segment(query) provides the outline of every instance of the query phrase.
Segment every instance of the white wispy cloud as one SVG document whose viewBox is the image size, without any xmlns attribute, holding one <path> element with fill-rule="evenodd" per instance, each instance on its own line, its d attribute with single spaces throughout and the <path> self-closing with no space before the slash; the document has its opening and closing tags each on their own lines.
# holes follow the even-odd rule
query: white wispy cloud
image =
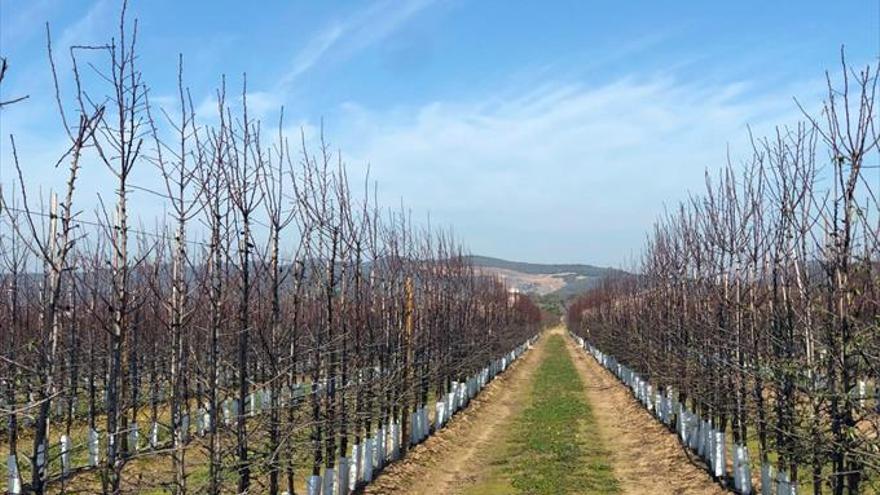
<svg viewBox="0 0 880 495">
<path fill-rule="evenodd" d="M 284 89 L 301 76 L 319 64 L 331 59 L 336 62 L 346 59 L 389 36 L 417 14 L 433 4 L 436 0 L 405 0 L 401 1 L 379 0 L 360 11 L 349 14 L 345 18 L 333 20 L 310 39 L 294 57 L 289 69 L 279 78 L 278 89 Z"/>
<path fill-rule="evenodd" d="M 309 41 L 305 47 L 297 54 L 289 71 L 285 73 L 280 82 L 280 86 L 286 86 L 313 67 L 327 52 L 336 42 L 345 31 L 345 27 L 335 22 Z"/>
</svg>

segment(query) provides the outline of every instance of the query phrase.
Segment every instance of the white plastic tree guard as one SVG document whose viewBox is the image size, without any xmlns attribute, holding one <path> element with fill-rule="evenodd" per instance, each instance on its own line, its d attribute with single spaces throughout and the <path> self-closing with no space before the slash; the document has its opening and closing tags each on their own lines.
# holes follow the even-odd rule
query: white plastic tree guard
<svg viewBox="0 0 880 495">
<path fill-rule="evenodd" d="M 373 471 L 374 449 L 373 445 L 374 441 L 372 437 L 366 439 L 364 444 L 363 461 L 363 481 L 367 483 L 371 482 L 373 478 Z"/>
<path fill-rule="evenodd" d="M 21 492 L 21 482 L 16 455 L 9 455 L 7 458 L 7 491 L 12 495 L 19 495 Z"/>
<path fill-rule="evenodd" d="M 188 441 L 190 433 L 190 418 L 189 414 L 184 414 L 181 416 L 180 431 L 180 437 L 184 442 Z M 158 440 L 158 426 L 157 428 L 157 442 Z"/>
<path fill-rule="evenodd" d="M 726 473 L 726 458 L 725 437 L 722 431 L 715 430 L 714 433 L 714 476 L 719 479 L 723 478 Z"/>
<path fill-rule="evenodd" d="M 152 449 L 158 448 L 159 440 L 159 427 L 158 422 L 154 421 L 151 425 L 149 437 L 149 444 Z"/>
<path fill-rule="evenodd" d="M 749 462 L 748 450 L 744 445 L 738 444 L 734 450 L 734 486 L 737 491 L 744 495 L 751 495 L 752 491 L 752 483 Z"/>
<path fill-rule="evenodd" d="M 203 407 L 200 407 L 197 412 L 196 416 L 197 420 L 197 433 L 199 436 L 203 436 L 210 430 L 211 426 L 211 416 L 207 409 Z"/>
<path fill-rule="evenodd" d="M 422 420 L 419 408 L 413 414 L 414 425 L 413 432 L 414 437 L 414 441 L 413 445 L 420 443 L 422 439 Z"/>
<path fill-rule="evenodd" d="M 792 484 L 788 474 L 786 471 L 779 471 L 777 478 L 777 495 L 796 495 L 796 489 Z"/>
<path fill-rule="evenodd" d="M 697 433 L 696 450 L 697 454 L 702 458 L 706 457 L 705 456 L 705 442 L 706 434 L 705 436 L 706 424 L 706 420 L 700 420 L 699 424 L 699 428 Z"/>
<path fill-rule="evenodd" d="M 362 483 L 364 479 L 365 451 L 365 439 L 352 448 L 352 453 L 351 468 L 352 473 L 350 477 L 350 484 L 353 490 L 358 485 Z"/>
<path fill-rule="evenodd" d="M 322 480 L 322 493 L 325 495 L 334 495 L 334 488 L 336 484 L 336 472 L 334 468 L 326 468 Z"/>
<path fill-rule="evenodd" d="M 62 465 L 62 471 L 63 475 L 67 476 L 69 474 L 71 466 L 70 462 L 71 442 L 70 438 L 67 434 L 63 434 L 60 439 L 60 454 Z"/>
<path fill-rule="evenodd" d="M 249 409 L 250 416 L 256 416 L 259 412 L 259 405 L 257 395 L 255 391 L 248 396 L 250 408 Z"/>
<path fill-rule="evenodd" d="M 381 470 L 384 467 L 387 455 L 387 433 L 390 427 L 382 426 L 376 434 L 376 447 L 378 454 L 376 457 L 376 468 Z"/>
<path fill-rule="evenodd" d="M 272 396 L 271 389 L 266 388 L 261 391 L 260 395 L 261 399 L 261 410 L 263 411 L 267 410 L 271 408 Z"/>
<path fill-rule="evenodd" d="M 439 430 L 443 427 L 444 423 L 444 418 L 443 418 L 445 406 L 444 402 L 438 401 L 435 406 L 435 431 Z"/>
<path fill-rule="evenodd" d="M 427 407 L 422 406 L 420 410 L 420 416 L 422 432 L 422 440 L 426 439 L 430 433 L 430 426 Z"/>
<path fill-rule="evenodd" d="M 679 410 L 676 422 L 676 431 L 678 435 L 680 440 L 683 444 L 687 444 L 687 426 L 686 417 L 684 411 Z"/>
<path fill-rule="evenodd" d="M 35 457 L 35 468 L 39 474 L 41 472 L 41 477 L 45 478 L 46 464 L 46 454 L 47 450 L 45 442 L 40 444 L 37 448 L 37 453 Z"/>
<path fill-rule="evenodd" d="M 100 437 L 98 432 L 94 429 L 90 428 L 88 435 L 88 461 L 90 467 L 96 467 L 99 463 L 99 447 Z"/>
<path fill-rule="evenodd" d="M 231 425 L 232 421 L 232 404 L 231 399 L 227 399 L 223 401 L 222 406 L 223 412 L 224 422 L 227 426 Z"/>
<path fill-rule="evenodd" d="M 129 444 L 128 447 L 132 453 L 137 453 L 139 448 L 139 428 L 137 422 L 133 422 L 130 424 L 128 440 Z"/>
<path fill-rule="evenodd" d="M 337 462 L 338 476 L 336 492 L 339 495 L 347 495 L 349 488 L 350 461 L 348 457 L 338 457 Z"/>
<path fill-rule="evenodd" d="M 349 486 L 349 490 L 352 491 L 356 488 L 357 484 L 361 479 L 363 460 L 361 456 L 362 448 L 361 444 L 359 443 L 353 445 L 351 454 L 353 462 L 350 463 Z"/>
<path fill-rule="evenodd" d="M 761 491 L 762 495 L 772 495 L 773 475 L 773 469 L 770 464 L 765 462 L 766 463 L 762 463 L 761 470 Z"/>
<path fill-rule="evenodd" d="M 381 461 L 380 460 L 380 443 L 377 432 L 372 438 L 372 463 L 373 475 L 377 474 L 380 470 Z"/>
<path fill-rule="evenodd" d="M 867 390 L 867 384 L 865 380 L 858 380 L 858 391 L 859 407 L 864 408 L 866 404 Z"/>
<path fill-rule="evenodd" d="M 400 425 L 396 420 L 391 425 L 391 446 L 390 457 L 392 461 L 397 460 L 400 452 L 400 442 L 401 438 Z"/>
<path fill-rule="evenodd" d="M 306 487 L 307 495 L 321 495 L 321 488 L 322 480 L 321 476 L 315 475 L 311 475 L 307 480 Z"/>
</svg>

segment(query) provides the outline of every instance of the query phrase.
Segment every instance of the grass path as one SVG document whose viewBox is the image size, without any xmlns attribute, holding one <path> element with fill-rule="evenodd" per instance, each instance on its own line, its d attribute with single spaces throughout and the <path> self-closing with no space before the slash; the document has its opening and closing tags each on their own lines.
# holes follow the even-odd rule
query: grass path
<svg viewBox="0 0 880 495">
<path fill-rule="evenodd" d="M 690 460 L 673 435 L 642 409 L 626 388 L 570 340 L 561 326 L 544 333 L 533 349 L 495 380 L 448 426 L 416 448 L 402 461 L 391 465 L 365 492 L 386 495 L 414 494 L 473 495 L 613 494 L 628 495 L 655 494 L 716 495 L 725 493 L 704 471 Z"/>
<path fill-rule="evenodd" d="M 517 493 L 532 494 L 613 494 L 619 492 L 618 483 L 608 462 L 608 455 L 596 430 L 590 406 L 585 399 L 584 384 L 566 348 L 564 337 L 558 332 L 553 332 L 547 339 L 542 358 L 531 380 L 529 403 L 512 421 L 485 476 L 478 482 L 463 492 L 470 495 L 487 495 Z"/>
</svg>

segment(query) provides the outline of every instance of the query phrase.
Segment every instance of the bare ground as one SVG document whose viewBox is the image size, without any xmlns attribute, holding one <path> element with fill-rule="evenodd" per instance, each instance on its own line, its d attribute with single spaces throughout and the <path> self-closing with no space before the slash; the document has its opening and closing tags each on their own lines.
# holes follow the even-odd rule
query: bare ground
<svg viewBox="0 0 880 495">
<path fill-rule="evenodd" d="M 563 277 L 567 275 L 573 275 L 573 273 L 531 274 L 508 269 L 501 268 L 480 266 L 476 270 L 483 274 L 499 276 L 508 286 L 531 292 L 535 292 L 539 295 L 545 295 L 561 289 L 565 287 L 567 283 Z"/>
<path fill-rule="evenodd" d="M 653 418 L 616 378 L 573 342 L 570 338 L 566 338 L 568 349 L 584 381 L 588 400 L 591 405 L 596 423 L 606 448 L 610 453 L 612 466 L 624 494 L 685 494 L 702 495 L 727 493 L 703 469 L 692 460 L 673 434 Z"/>
</svg>

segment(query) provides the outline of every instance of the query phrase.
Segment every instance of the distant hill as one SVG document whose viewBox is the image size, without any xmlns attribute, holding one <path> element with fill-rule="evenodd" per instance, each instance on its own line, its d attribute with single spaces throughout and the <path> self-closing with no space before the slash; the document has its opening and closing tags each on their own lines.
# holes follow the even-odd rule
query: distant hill
<svg viewBox="0 0 880 495">
<path fill-rule="evenodd" d="M 510 261 L 491 257 L 472 255 L 470 258 L 474 266 L 484 273 L 496 274 L 505 280 L 508 285 L 523 292 L 541 295 L 556 295 L 564 298 L 576 294 L 583 292 L 595 286 L 604 278 L 614 274 L 623 272 L 616 269 L 583 264 L 542 264 Z"/>
</svg>

